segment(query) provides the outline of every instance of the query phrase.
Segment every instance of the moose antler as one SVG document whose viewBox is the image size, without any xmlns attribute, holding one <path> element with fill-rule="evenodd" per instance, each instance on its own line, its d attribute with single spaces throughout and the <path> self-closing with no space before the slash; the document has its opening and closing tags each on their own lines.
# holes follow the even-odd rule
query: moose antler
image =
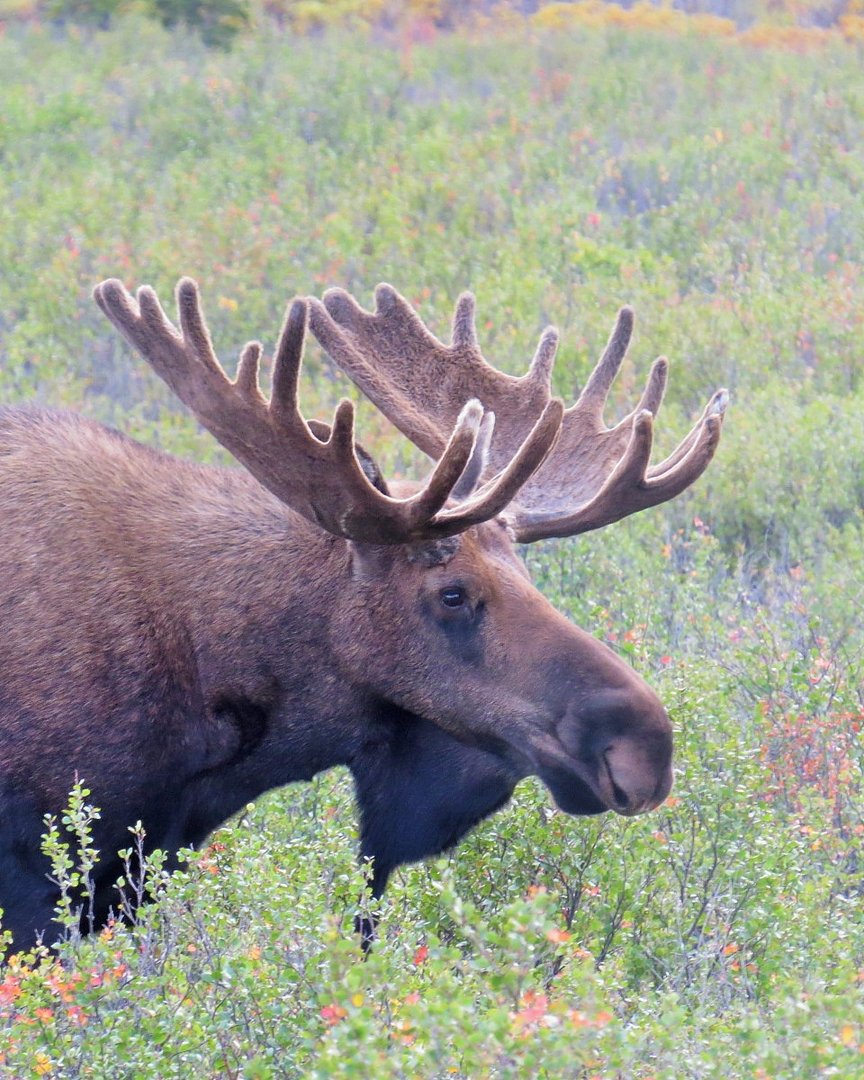
<svg viewBox="0 0 864 1080">
<path fill-rule="evenodd" d="M 553 327 L 544 331 L 527 374 L 517 379 L 490 366 L 480 353 L 475 327 L 473 294 L 461 295 L 453 316 L 451 343 L 446 346 L 430 333 L 409 303 L 386 283 L 377 287 L 375 313 L 367 312 L 344 290 L 329 290 L 320 301 L 310 298 L 310 326 L 323 348 L 390 420 L 421 449 L 434 458 L 442 451 L 447 433 L 464 401 L 475 397 L 496 415 L 495 433 L 488 454 L 487 484 L 474 496 L 480 499 L 551 400 L 550 378 L 559 336 Z M 633 312 L 623 307 L 603 354 L 576 402 L 563 413 L 561 433 L 554 450 L 519 490 L 518 499 L 506 514 L 519 542 L 567 536 L 601 527 L 637 511 L 670 500 L 695 481 L 709 464 L 718 443 L 728 395 L 722 390 L 713 395 L 699 421 L 671 455 L 657 465 L 649 466 L 655 415 L 663 398 L 668 364 L 663 357 L 654 362 L 639 405 L 613 428 L 606 428 L 602 415 L 609 389 L 627 351 L 633 327 Z"/>
<path fill-rule="evenodd" d="M 330 425 L 303 418 L 298 407 L 298 385 L 308 312 L 307 301 L 296 299 L 289 308 L 276 348 L 270 402 L 265 401 L 257 383 L 262 344 L 252 341 L 243 348 L 234 382 L 228 379 L 215 354 L 201 308 L 198 286 L 186 277 L 177 286 L 179 330 L 168 320 L 153 290 L 143 285 L 134 299 L 116 278 L 97 285 L 93 295 L 100 308 L 199 420 L 264 486 L 298 513 L 335 535 L 370 543 L 391 544 L 451 536 L 500 513 L 547 455 L 559 432 L 564 405 L 549 399 L 495 481 L 458 506 L 444 507 L 461 478 L 475 472 L 491 427 L 478 401 L 466 399 L 440 449 L 434 469 L 423 488 L 410 498 L 396 499 L 370 481 L 360 459 L 370 460 L 354 441 L 354 404 L 342 399 Z"/>
</svg>

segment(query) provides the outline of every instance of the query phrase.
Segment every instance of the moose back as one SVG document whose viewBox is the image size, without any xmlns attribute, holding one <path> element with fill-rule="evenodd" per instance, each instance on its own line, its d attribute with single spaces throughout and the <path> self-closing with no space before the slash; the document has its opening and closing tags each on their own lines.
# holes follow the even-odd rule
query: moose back
<svg viewBox="0 0 864 1080">
<path fill-rule="evenodd" d="M 207 468 L 167 456 L 75 414 L 35 409 L 0 409 L 0 540 L 3 550 L 0 649 L 0 907 L 16 948 L 57 940 L 52 915 L 58 894 L 39 846 L 44 815 L 61 809 L 77 777 L 86 782 L 103 814 L 96 826 L 95 920 L 109 917 L 128 825 L 142 821 L 149 845 L 170 851 L 200 844 L 213 829 L 260 793 L 341 763 L 352 771 L 361 821 L 361 856 L 373 860 L 372 892 L 380 897 L 395 866 L 441 852 L 507 801 L 520 778 L 537 774 L 568 814 L 641 813 L 662 803 L 672 784 L 672 734 L 666 711 L 646 683 L 610 650 L 566 620 L 532 586 L 513 545 L 591 530 L 678 495 L 706 469 L 719 438 L 726 395 L 716 393 L 690 434 L 665 461 L 649 466 L 653 420 L 663 395 L 667 362 L 656 361 L 636 410 L 608 429 L 601 412 L 631 335 L 632 313 L 623 308 L 605 351 L 576 403 L 567 410 L 549 391 L 557 334 L 547 329 L 526 375 L 516 379 L 491 367 L 478 351 L 471 294 L 458 300 L 450 345 L 440 343 L 393 288 L 378 286 L 375 312 L 367 312 L 342 290 L 292 302 L 277 345 L 269 401 L 259 391 L 260 343 L 247 344 L 231 382 L 215 357 L 194 281 L 178 284 L 179 329 L 167 319 L 152 289 L 140 288 L 135 299 L 113 279 L 97 287 L 94 298 L 108 317 L 243 468 Z M 330 424 L 302 418 L 298 405 L 298 381 L 307 323 L 329 355 L 391 421 L 435 462 L 424 484 L 389 484 L 355 439 L 352 403 L 341 401 Z"/>
</svg>

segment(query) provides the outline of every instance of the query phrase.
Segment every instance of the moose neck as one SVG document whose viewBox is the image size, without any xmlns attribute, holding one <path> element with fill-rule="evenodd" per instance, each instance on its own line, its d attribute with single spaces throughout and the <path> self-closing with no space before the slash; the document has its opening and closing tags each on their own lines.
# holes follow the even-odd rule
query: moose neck
<svg viewBox="0 0 864 1080">
<path fill-rule="evenodd" d="M 348 582 L 348 546 L 289 510 L 242 470 L 196 466 L 148 449 L 97 426 L 76 421 L 73 444 L 64 446 L 65 499 L 76 500 L 76 485 L 100 496 L 93 518 L 69 544 L 80 553 L 92 547 L 115 552 L 109 572 L 114 596 L 129 596 L 129 608 L 148 612 L 171 647 L 162 649 L 165 677 L 186 686 L 189 700 L 198 702 L 198 726 L 207 742 L 207 769 L 228 800 L 240 806 L 272 786 L 314 775 L 318 770 L 349 761 L 358 741 L 363 705 L 354 689 L 335 673 L 328 643 L 328 622 Z M 232 810 L 223 804 L 217 815 L 220 821 Z"/>
<path fill-rule="evenodd" d="M 320 769 L 348 761 L 354 750 L 361 704 L 356 690 L 339 677 L 330 659 L 329 621 L 350 581 L 346 543 L 319 530 L 280 503 L 240 470 L 201 470 L 195 498 L 185 506 L 181 520 L 172 521 L 175 557 L 169 560 L 168 588 L 187 621 L 203 696 L 208 709 L 250 710 L 261 717 L 267 759 L 275 774 L 268 783 L 308 778 Z"/>
</svg>

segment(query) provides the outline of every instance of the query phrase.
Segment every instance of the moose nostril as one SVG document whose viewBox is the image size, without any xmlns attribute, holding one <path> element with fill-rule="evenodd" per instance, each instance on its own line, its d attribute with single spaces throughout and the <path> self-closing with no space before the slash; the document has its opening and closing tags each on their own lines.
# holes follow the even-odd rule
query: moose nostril
<svg viewBox="0 0 864 1080">
<path fill-rule="evenodd" d="M 621 810 L 626 810 L 630 808 L 630 799 L 628 795 L 617 783 L 605 750 L 603 758 L 613 797 L 617 808 Z"/>
</svg>

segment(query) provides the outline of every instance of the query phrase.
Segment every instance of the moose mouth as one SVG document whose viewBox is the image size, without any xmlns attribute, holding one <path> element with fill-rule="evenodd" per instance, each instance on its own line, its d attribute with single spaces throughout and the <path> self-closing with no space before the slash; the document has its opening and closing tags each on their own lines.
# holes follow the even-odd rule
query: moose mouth
<svg viewBox="0 0 864 1080">
<path fill-rule="evenodd" d="M 608 777 L 603 776 L 604 784 L 599 783 L 599 778 L 592 775 L 595 771 L 585 763 L 575 759 L 564 761 L 559 760 L 554 763 L 538 767 L 537 774 L 549 791 L 557 807 L 568 815 L 579 816 L 596 815 L 617 808 L 605 795 L 604 787 L 608 790 L 611 779 L 611 771 Z"/>
<path fill-rule="evenodd" d="M 639 792 L 629 791 L 620 783 L 611 759 L 615 750 L 604 750 L 591 762 L 572 756 L 558 746 L 554 755 L 548 755 L 548 748 L 536 773 L 549 790 L 556 804 L 563 812 L 576 816 L 596 815 L 611 810 L 627 818 L 653 809 L 665 800 L 671 787 L 671 769 L 661 770 L 656 777 L 640 777 Z"/>
<path fill-rule="evenodd" d="M 611 809 L 592 789 L 590 785 L 578 776 L 562 769 L 543 771 L 538 775 L 548 789 L 557 807 L 562 811 L 573 816 L 587 816 L 601 814 Z"/>
<path fill-rule="evenodd" d="M 590 755 L 572 753 L 555 735 L 548 731 L 533 740 L 530 748 L 518 750 L 499 734 L 461 732 L 457 735 L 435 720 L 392 703 L 380 701 L 377 706 L 376 719 L 387 726 L 391 739 L 414 745 L 419 733 L 425 732 L 425 738 L 468 747 L 492 759 L 502 776 L 508 776 L 514 785 L 525 775 L 536 775 L 548 789 L 557 807 L 570 816 L 590 816 L 612 811 L 622 816 L 630 817 L 656 808 L 668 795 L 672 783 L 671 750 L 654 761 L 639 752 L 629 739 L 614 739 Z"/>
</svg>

